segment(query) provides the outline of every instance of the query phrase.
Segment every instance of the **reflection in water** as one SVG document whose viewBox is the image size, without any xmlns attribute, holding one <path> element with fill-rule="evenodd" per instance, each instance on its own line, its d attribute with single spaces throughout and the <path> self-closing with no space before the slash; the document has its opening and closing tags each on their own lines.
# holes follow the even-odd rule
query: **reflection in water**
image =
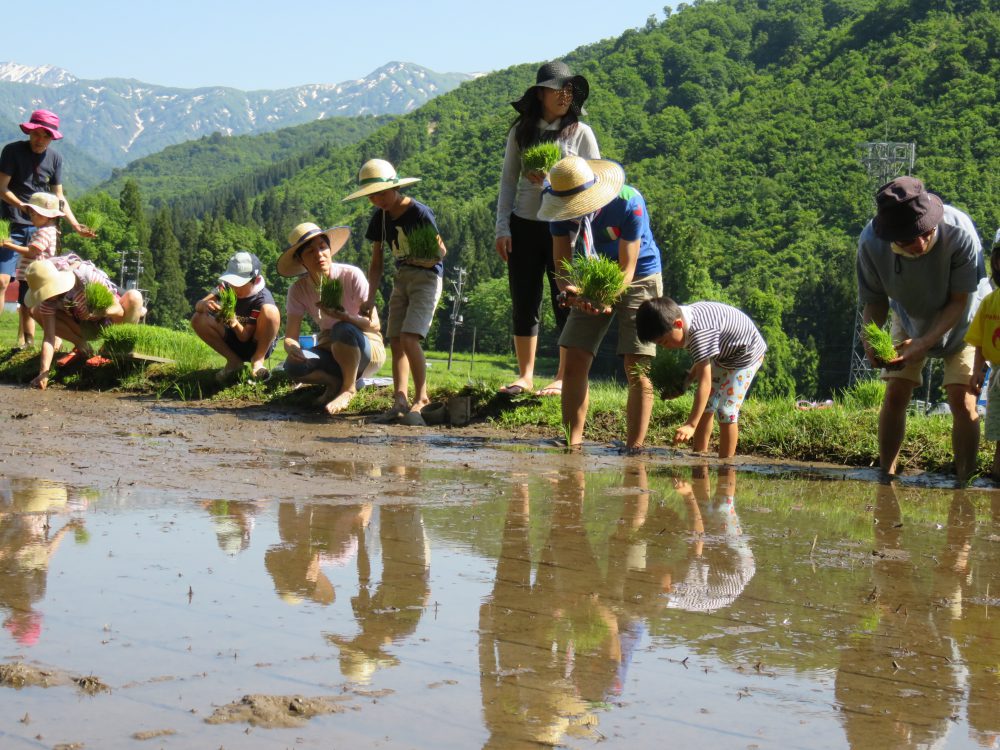
<svg viewBox="0 0 1000 750">
<path fill-rule="evenodd" d="M 3 614 L 3 625 L 20 645 L 33 647 L 38 641 L 42 631 L 43 616 L 34 606 L 45 596 L 50 562 L 68 532 L 73 530 L 80 542 L 87 540 L 83 518 L 62 519 L 61 515 L 87 509 L 87 499 L 71 497 L 65 486 L 43 480 L 10 482 L 0 479 L 0 610 Z"/>
<path fill-rule="evenodd" d="M 203 502 L 203 505 L 209 513 L 214 527 L 219 548 L 228 555 L 233 556 L 245 551 L 249 546 L 251 535 L 254 526 L 257 507 L 255 502 L 216 500 Z"/>
<path fill-rule="evenodd" d="M 709 612 L 729 606 L 739 595 L 755 572 L 754 561 L 735 514 L 735 470 L 721 468 L 717 492 L 711 496 L 707 468 L 696 469 L 693 484 L 677 480 L 675 486 L 685 509 L 683 519 L 672 499 L 651 506 L 646 467 L 639 463 L 625 472 L 621 515 L 608 534 L 597 534 L 597 543 L 606 543 L 606 569 L 603 573 L 585 523 L 586 476 L 582 471 L 564 471 L 554 478 L 550 496 L 551 508 L 533 581 L 530 537 L 532 513 L 528 482 L 515 481 L 508 504 L 493 591 L 480 610 L 480 671 L 484 716 L 490 735 L 487 748 L 560 743 L 566 733 L 597 737 L 594 709 L 622 696 L 633 655 L 647 633 L 645 619 L 656 609 L 671 608 Z"/>
<path fill-rule="evenodd" d="M 379 508 L 377 526 L 382 568 L 380 579 L 373 590 L 371 564 L 365 532 L 358 534 L 359 546 L 357 557 L 358 593 L 351 598 L 351 606 L 359 631 L 352 638 L 336 633 L 325 633 L 327 640 L 339 647 L 341 672 L 350 680 L 367 683 L 378 668 L 396 665 L 400 660 L 385 648 L 398 643 L 415 632 L 429 597 L 430 550 L 419 507 L 415 505 L 386 505 Z M 388 468 L 387 472 L 415 480 L 419 480 L 419 469 L 401 466 Z"/>
</svg>

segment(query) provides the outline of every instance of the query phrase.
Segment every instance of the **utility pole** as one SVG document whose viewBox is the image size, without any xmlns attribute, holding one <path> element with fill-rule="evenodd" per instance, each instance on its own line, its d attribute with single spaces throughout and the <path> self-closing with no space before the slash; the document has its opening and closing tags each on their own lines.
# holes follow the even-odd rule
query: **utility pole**
<svg viewBox="0 0 1000 750">
<path fill-rule="evenodd" d="M 869 193 L 873 212 L 875 208 L 874 194 L 877 189 L 897 176 L 912 174 L 915 160 L 915 143 L 906 143 L 882 141 L 862 143 L 858 145 L 859 160 L 864 167 L 870 179 Z M 849 375 L 849 386 L 860 380 L 868 379 L 873 373 L 865 355 L 861 340 L 862 316 L 860 306 L 856 311 L 856 321 L 854 329 Z"/>
<path fill-rule="evenodd" d="M 121 252 L 120 281 L 119 286 L 124 290 L 139 289 L 139 281 L 143 272 L 142 255 L 142 251 L 138 248 L 126 249 Z"/>
<path fill-rule="evenodd" d="M 452 324 L 450 344 L 447 369 L 450 371 L 452 363 L 456 332 L 458 327 L 463 324 L 463 317 L 461 313 L 462 304 L 468 301 L 463 295 L 467 274 L 465 268 L 459 267 L 457 278 L 451 282 L 454 291 L 453 296 L 453 303 L 451 313 L 449 318 Z"/>
</svg>

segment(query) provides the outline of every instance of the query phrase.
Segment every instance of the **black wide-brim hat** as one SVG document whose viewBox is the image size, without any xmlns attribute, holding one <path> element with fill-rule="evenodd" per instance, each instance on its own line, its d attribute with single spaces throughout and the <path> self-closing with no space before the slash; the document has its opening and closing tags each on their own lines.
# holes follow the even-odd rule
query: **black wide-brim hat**
<svg viewBox="0 0 1000 750">
<path fill-rule="evenodd" d="M 521 114 L 528 113 L 533 99 L 536 99 L 536 88 L 547 88 L 555 90 L 562 90 L 568 82 L 573 86 L 573 101 L 571 107 L 578 116 L 586 114 L 583 105 L 589 95 L 589 83 L 583 75 L 574 75 L 566 64 L 561 61 L 554 61 L 543 64 L 537 71 L 535 84 L 527 89 L 520 99 L 510 103 Z"/>
<path fill-rule="evenodd" d="M 906 243 L 936 227 L 942 220 L 944 211 L 942 201 L 938 196 L 928 192 L 920 179 L 910 176 L 901 176 L 882 186 L 876 194 L 877 213 L 873 220 L 873 229 L 877 237 L 887 242 Z"/>
</svg>

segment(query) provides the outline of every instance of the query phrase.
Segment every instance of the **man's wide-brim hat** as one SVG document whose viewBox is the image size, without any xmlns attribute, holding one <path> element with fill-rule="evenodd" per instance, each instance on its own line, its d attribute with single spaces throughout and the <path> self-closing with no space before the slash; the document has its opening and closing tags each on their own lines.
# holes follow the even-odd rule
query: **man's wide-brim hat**
<svg viewBox="0 0 1000 750">
<path fill-rule="evenodd" d="M 348 201 L 392 189 L 397 189 L 418 182 L 420 178 L 406 177 L 399 177 L 391 162 L 379 159 L 371 159 L 363 164 L 360 170 L 358 179 L 359 189 L 344 198 L 342 202 Z"/>
<path fill-rule="evenodd" d="M 69 270 L 59 271 L 50 260 L 36 260 L 28 265 L 25 271 L 25 279 L 29 288 L 25 298 L 25 303 L 29 309 L 51 298 L 69 291 L 75 284 L 75 275 Z"/>
<path fill-rule="evenodd" d="M 529 112 L 533 102 L 537 97 L 536 92 L 538 88 L 546 88 L 556 90 L 562 90 L 567 84 L 571 84 L 573 88 L 573 99 L 572 108 L 575 114 L 579 116 L 585 114 L 583 105 L 589 95 L 589 83 L 583 75 L 574 75 L 566 64 L 561 61 L 554 61 L 543 64 L 536 73 L 536 83 L 528 88 L 520 99 L 510 103 L 520 113 L 525 114 Z"/>
<path fill-rule="evenodd" d="M 56 114 L 47 110 L 35 110 L 31 115 L 28 121 L 20 124 L 20 128 L 23 133 L 28 134 L 40 128 L 48 131 L 54 140 L 58 140 L 64 138 L 59 130 L 60 120 Z"/>
<path fill-rule="evenodd" d="M 926 190 L 921 180 L 911 176 L 901 176 L 880 187 L 876 195 L 877 213 L 873 220 L 873 229 L 877 237 L 887 242 L 906 243 L 936 227 L 942 220 L 944 211 L 941 199 Z"/>
<path fill-rule="evenodd" d="M 288 239 L 290 245 L 284 249 L 276 264 L 279 275 L 286 277 L 294 277 L 306 274 L 307 270 L 296 255 L 303 246 L 314 238 L 320 235 L 325 235 L 330 245 L 331 255 L 335 254 L 343 247 L 350 235 L 350 227 L 342 226 L 337 226 L 323 230 L 317 224 L 307 222 L 298 225 L 290 231 Z"/>
<path fill-rule="evenodd" d="M 578 218 L 598 210 L 619 195 L 625 180 L 624 170 L 617 162 L 603 159 L 587 160 L 577 156 L 568 156 L 556 163 L 549 172 L 549 184 L 543 189 L 541 206 L 538 212 L 538 219 L 544 221 L 558 221 Z"/>
</svg>

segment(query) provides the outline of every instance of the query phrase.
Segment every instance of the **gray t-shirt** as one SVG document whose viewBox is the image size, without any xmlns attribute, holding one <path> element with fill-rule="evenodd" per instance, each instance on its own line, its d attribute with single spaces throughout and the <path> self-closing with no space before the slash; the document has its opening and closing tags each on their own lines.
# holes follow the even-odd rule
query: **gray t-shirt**
<svg viewBox="0 0 1000 750">
<path fill-rule="evenodd" d="M 909 258 L 894 253 L 889 242 L 879 239 L 875 234 L 870 221 L 860 236 L 857 260 L 859 300 L 863 304 L 888 302 L 893 313 L 910 338 L 920 337 L 931 328 L 936 317 L 953 293 L 968 293 L 969 297 L 963 314 L 958 322 L 928 354 L 937 357 L 953 353 L 964 347 L 964 337 L 980 301 L 989 291 L 981 243 L 973 223 L 967 215 L 951 206 L 945 205 L 943 218 L 938 227 L 938 235 L 930 252 L 918 258 Z"/>
</svg>

